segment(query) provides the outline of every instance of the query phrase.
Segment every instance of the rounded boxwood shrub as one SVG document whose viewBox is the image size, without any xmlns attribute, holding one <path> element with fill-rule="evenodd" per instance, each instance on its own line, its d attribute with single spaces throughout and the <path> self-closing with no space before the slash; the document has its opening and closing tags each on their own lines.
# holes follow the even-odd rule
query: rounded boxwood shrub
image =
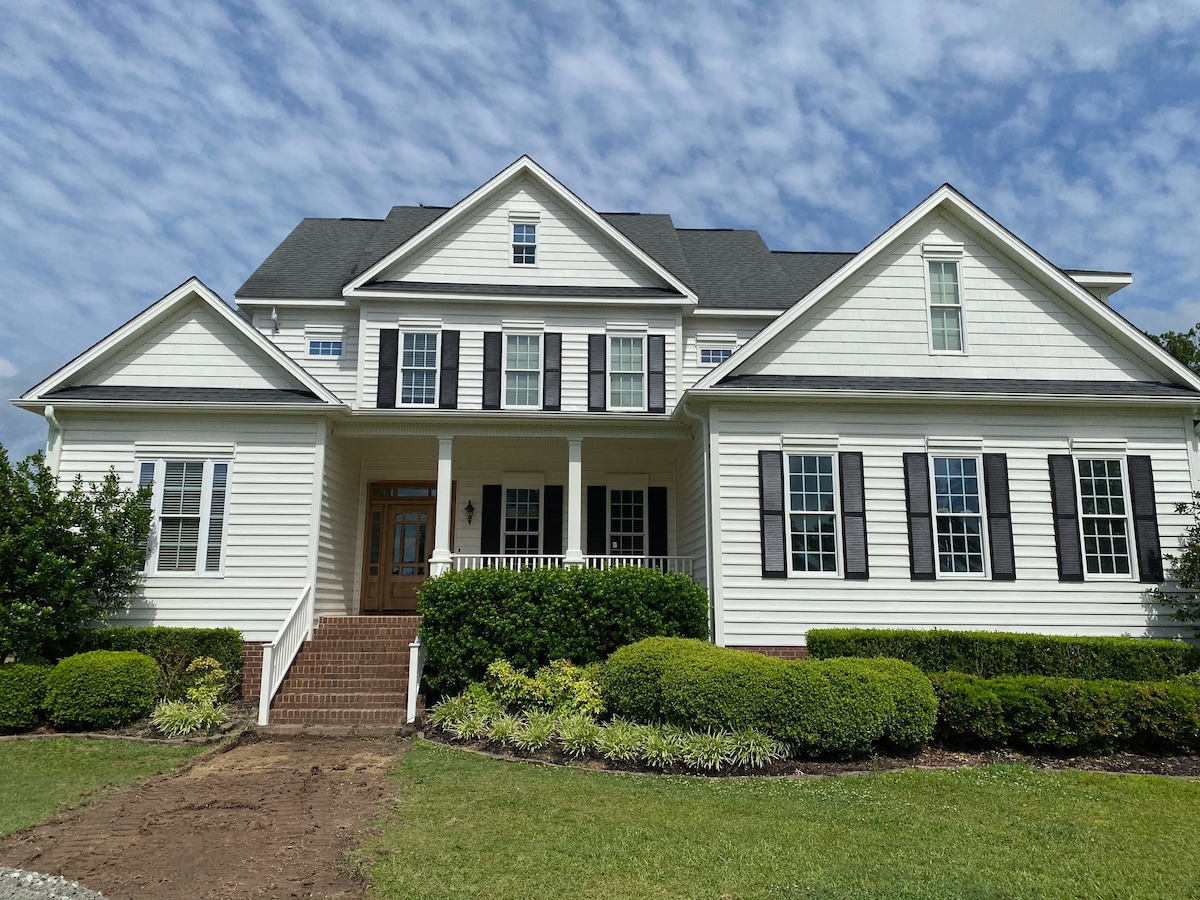
<svg viewBox="0 0 1200 900">
<path fill-rule="evenodd" d="M 75 729 L 116 727 L 149 715 L 154 705 L 160 673 L 158 667 L 150 657 L 134 651 L 93 651 L 65 658 L 46 677 L 46 706 L 52 723 L 57 727 Z"/>
<path fill-rule="evenodd" d="M 45 682 L 50 667 L 21 663 L 0 664 L 0 734 L 29 730 L 39 724 L 44 706 Z"/>
<path fill-rule="evenodd" d="M 214 658 L 228 676 L 226 698 L 236 698 L 241 677 L 243 645 L 242 632 L 232 628 L 189 628 L 162 626 L 107 626 L 86 631 L 76 651 L 81 652 L 96 650 L 137 651 L 151 657 L 161 669 L 157 695 L 172 700 L 183 699 L 189 683 L 188 668 L 196 659 Z"/>
</svg>

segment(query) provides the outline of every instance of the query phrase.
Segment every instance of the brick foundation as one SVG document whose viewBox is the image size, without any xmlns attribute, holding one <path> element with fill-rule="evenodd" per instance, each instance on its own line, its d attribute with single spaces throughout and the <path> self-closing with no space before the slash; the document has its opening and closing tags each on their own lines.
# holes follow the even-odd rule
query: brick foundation
<svg viewBox="0 0 1200 900">
<path fill-rule="evenodd" d="M 258 699 L 261 687 L 263 652 L 264 643 L 254 642 L 244 642 L 242 656 L 241 698 L 244 700 L 249 699 Z"/>
<path fill-rule="evenodd" d="M 759 653 L 768 656 L 786 659 L 802 659 L 808 657 L 808 650 L 806 646 L 736 646 L 729 649 L 734 649 Z"/>
</svg>

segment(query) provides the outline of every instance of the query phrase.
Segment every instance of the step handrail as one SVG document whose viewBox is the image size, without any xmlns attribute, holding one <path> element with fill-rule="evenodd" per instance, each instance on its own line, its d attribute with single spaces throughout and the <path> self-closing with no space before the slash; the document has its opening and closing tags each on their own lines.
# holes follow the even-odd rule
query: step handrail
<svg viewBox="0 0 1200 900">
<path fill-rule="evenodd" d="M 284 620 L 274 639 L 263 646 L 263 651 L 258 718 L 258 725 L 263 726 L 268 725 L 270 704 L 304 642 L 312 638 L 314 623 L 314 594 L 312 582 L 308 582 Z"/>
</svg>

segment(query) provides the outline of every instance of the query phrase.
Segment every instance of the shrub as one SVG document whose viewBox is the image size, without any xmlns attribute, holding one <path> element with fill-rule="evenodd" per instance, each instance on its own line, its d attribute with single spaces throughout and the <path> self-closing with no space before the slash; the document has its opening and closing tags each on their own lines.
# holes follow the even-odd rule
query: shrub
<svg viewBox="0 0 1200 900">
<path fill-rule="evenodd" d="M 683 750 L 683 733 L 678 729 L 672 727 L 652 726 L 644 726 L 640 756 L 647 765 L 662 768 L 681 762 Z"/>
<path fill-rule="evenodd" d="M 190 683 L 185 691 L 187 700 L 162 700 L 156 707 L 152 716 L 153 725 L 170 738 L 199 731 L 212 732 L 227 718 L 227 707 L 220 702 L 226 691 L 226 674 L 217 661 L 206 656 L 195 660 L 188 666 L 186 674 Z"/>
<path fill-rule="evenodd" d="M 189 679 L 187 668 L 197 659 L 206 657 L 215 660 L 226 674 L 227 680 L 225 699 L 235 698 L 241 681 L 243 640 L 240 631 L 232 628 L 188 628 L 120 626 L 94 629 L 84 633 L 80 650 L 136 651 L 151 657 L 160 667 L 162 674 L 157 692 L 159 697 L 174 700 L 183 698 Z"/>
<path fill-rule="evenodd" d="M 600 744 L 601 728 L 591 717 L 581 713 L 574 713 L 563 718 L 558 727 L 558 734 L 563 752 L 577 758 L 589 755 L 598 750 Z"/>
<path fill-rule="evenodd" d="M 732 742 L 729 735 L 724 732 L 711 729 L 701 733 L 689 733 L 683 740 L 681 757 L 683 762 L 691 768 L 708 771 L 717 771 L 732 762 Z"/>
<path fill-rule="evenodd" d="M 599 686 L 600 668 L 597 663 L 583 668 L 564 660 L 555 660 L 539 669 L 532 677 L 505 660 L 498 660 L 487 667 L 486 687 L 497 702 L 510 711 L 522 712 L 534 709 L 546 709 L 565 713 L 573 710 L 595 716 L 603 712 Z"/>
<path fill-rule="evenodd" d="M 707 731 L 754 729 L 786 744 L 801 756 L 854 755 L 890 741 L 914 746 L 932 735 L 937 702 L 928 679 L 914 667 L 900 662 L 850 659 L 785 661 L 749 652 L 718 648 L 701 641 L 652 637 L 614 652 L 605 666 L 602 684 L 605 706 L 614 714 L 641 722 L 658 722 Z"/>
<path fill-rule="evenodd" d="M 704 638 L 708 632 L 708 604 L 705 590 L 691 577 L 629 567 L 600 570 L 576 567 L 512 571 L 504 568 L 449 572 L 424 583 L 418 591 L 422 641 L 428 651 L 427 685 L 437 694 L 452 693 L 484 677 L 488 665 L 499 659 L 509 660 L 517 669 L 534 670 L 556 659 L 570 659 L 580 666 L 601 661 L 616 648 L 651 635 Z"/>
<path fill-rule="evenodd" d="M 639 758 L 645 737 L 644 726 L 639 726 L 621 719 L 614 719 L 603 728 L 599 736 L 597 750 L 606 760 L 623 761 L 633 761 Z"/>
<path fill-rule="evenodd" d="M 50 667 L 18 663 L 0 664 L 0 733 L 18 732 L 28 730 L 39 724 L 44 706 L 45 682 Z"/>
<path fill-rule="evenodd" d="M 69 657 L 59 662 L 46 677 L 46 705 L 51 721 L 58 727 L 80 729 L 115 727 L 147 716 L 153 707 L 159 676 L 159 668 L 150 657 L 137 652 L 94 651 Z"/>
<path fill-rule="evenodd" d="M 1152 681 L 1171 679 L 1200 666 L 1200 649 L 1178 641 L 1122 637 L 1071 637 L 1000 632 L 972 632 L 906 629 L 813 629 L 807 636 L 809 655 L 818 658 L 847 657 L 888 657 L 904 660 L 928 673 L 954 671 L 981 677 L 995 677 L 1003 675 L 1036 675 L 1077 678 Z"/>
<path fill-rule="evenodd" d="M 1071 679 L 1040 676 L 1001 676 L 989 680 L 959 673 L 942 673 L 931 676 L 940 701 L 936 735 L 943 743 L 970 746 L 1004 746 L 1064 752 L 1108 752 L 1119 749 L 1189 752 L 1200 750 L 1200 688 L 1182 679 L 1171 682 L 1143 682 Z"/>
</svg>

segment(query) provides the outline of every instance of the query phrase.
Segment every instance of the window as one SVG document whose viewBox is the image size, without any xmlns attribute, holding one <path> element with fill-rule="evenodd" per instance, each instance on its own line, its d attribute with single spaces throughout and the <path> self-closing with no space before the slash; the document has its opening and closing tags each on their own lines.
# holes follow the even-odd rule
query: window
<svg viewBox="0 0 1200 900">
<path fill-rule="evenodd" d="M 507 488 L 505 502 L 504 553 L 510 555 L 538 555 L 540 551 L 540 490 L 536 488 Z"/>
<path fill-rule="evenodd" d="M 700 365 L 718 365 L 723 362 L 731 356 L 733 352 L 733 348 L 714 348 L 702 347 L 700 350 Z"/>
<path fill-rule="evenodd" d="M 610 541 L 611 555 L 621 555 L 640 556 L 645 555 L 645 491 L 640 489 L 612 489 L 610 493 Z"/>
<path fill-rule="evenodd" d="M 645 409 L 644 389 L 645 383 L 645 355 L 644 351 L 645 337 L 610 337 L 609 373 L 610 385 L 610 409 Z"/>
<path fill-rule="evenodd" d="M 412 405 L 432 405 L 436 403 L 436 394 L 438 355 L 437 351 L 438 333 L 403 333 L 403 340 L 400 371 L 400 403 Z"/>
<path fill-rule="evenodd" d="M 1132 574 L 1129 546 L 1129 525 L 1122 462 L 1118 459 L 1082 459 L 1077 459 L 1078 471 L 1082 537 L 1086 574 L 1091 575 L 1114 575 L 1127 576 Z"/>
<path fill-rule="evenodd" d="M 932 349 L 936 352 L 962 352 L 964 348 L 961 299 L 959 285 L 959 267 L 957 261 L 928 260 L 931 333 Z"/>
<path fill-rule="evenodd" d="M 223 566 L 223 543 L 227 488 L 230 463 L 226 460 L 180 459 L 143 460 L 140 465 L 139 487 L 153 486 L 152 509 L 154 520 L 146 567 L 146 571 L 219 573 Z"/>
<path fill-rule="evenodd" d="M 979 471 L 980 465 L 978 457 L 946 457 L 934 456 L 933 461 L 933 497 L 936 522 L 938 574 L 984 574 L 984 532 Z"/>
<path fill-rule="evenodd" d="M 838 572 L 837 514 L 834 484 L 834 463 L 832 455 L 798 455 L 789 455 L 788 462 L 789 486 L 788 485 L 792 568 L 796 572 Z"/>
<path fill-rule="evenodd" d="M 342 354 L 342 340 L 326 340 L 310 339 L 308 343 L 308 355 L 311 357 L 340 357 Z"/>
<path fill-rule="evenodd" d="M 512 224 L 513 233 L 512 248 L 512 260 L 514 265 L 536 265 L 536 240 L 537 224 Z"/>
<path fill-rule="evenodd" d="M 540 349 L 541 339 L 540 335 L 506 335 L 505 362 L 505 407 L 536 408 L 540 407 L 540 380 L 541 366 Z"/>
</svg>

